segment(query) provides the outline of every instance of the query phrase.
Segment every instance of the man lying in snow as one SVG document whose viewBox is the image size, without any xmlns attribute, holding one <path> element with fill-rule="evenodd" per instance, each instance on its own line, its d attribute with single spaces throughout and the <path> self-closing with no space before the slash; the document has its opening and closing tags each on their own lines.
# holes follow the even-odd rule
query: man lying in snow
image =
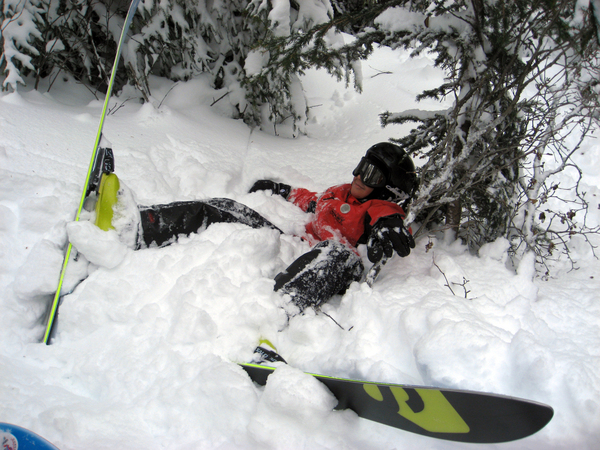
<svg viewBox="0 0 600 450">
<path fill-rule="evenodd" d="M 311 250 L 298 258 L 284 271 L 275 276 L 275 291 L 289 295 L 301 313 L 307 306 L 317 306 L 339 293 L 345 291 L 353 281 L 360 281 L 365 268 L 355 246 L 366 243 L 368 259 L 377 264 L 383 257 L 390 258 L 394 251 L 402 257 L 408 256 L 415 244 L 410 232 L 403 226 L 404 210 L 399 204 L 408 202 L 416 187 L 415 167 L 409 156 L 399 147 L 390 143 L 380 143 L 370 147 L 353 172 L 354 177 L 352 183 L 332 187 L 320 194 L 268 180 L 260 180 L 254 183 L 249 192 L 270 190 L 300 207 L 303 211 L 315 214 L 306 227 L 306 237 L 313 246 Z M 175 241 L 178 235 L 198 232 L 213 223 L 228 222 L 242 223 L 255 228 L 265 227 L 278 228 L 253 210 L 230 199 L 211 199 L 209 200 L 179 202 L 140 209 L 141 223 L 139 227 L 138 247 L 154 245 L 165 246 Z"/>
</svg>

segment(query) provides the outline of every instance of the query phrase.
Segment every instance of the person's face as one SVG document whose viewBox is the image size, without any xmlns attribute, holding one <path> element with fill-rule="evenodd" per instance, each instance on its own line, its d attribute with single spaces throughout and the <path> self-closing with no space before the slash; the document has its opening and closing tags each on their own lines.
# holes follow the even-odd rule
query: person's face
<svg viewBox="0 0 600 450">
<path fill-rule="evenodd" d="M 351 186 L 351 193 L 355 198 L 359 200 L 363 199 L 372 193 L 374 189 L 365 185 L 362 181 L 360 175 L 356 175 L 353 179 Z"/>
</svg>

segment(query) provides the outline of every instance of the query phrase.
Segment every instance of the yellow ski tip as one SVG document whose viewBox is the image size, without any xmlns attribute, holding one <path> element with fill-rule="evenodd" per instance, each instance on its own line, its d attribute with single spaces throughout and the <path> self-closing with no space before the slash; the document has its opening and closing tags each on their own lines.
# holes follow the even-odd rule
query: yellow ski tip
<svg viewBox="0 0 600 450">
<path fill-rule="evenodd" d="M 98 200 L 96 204 L 96 218 L 95 225 L 104 231 L 107 231 L 115 228 L 112 226 L 113 208 L 117 201 L 117 193 L 120 188 L 120 183 L 116 174 L 112 173 L 110 174 L 103 174 L 100 183 L 98 195 Z"/>
</svg>

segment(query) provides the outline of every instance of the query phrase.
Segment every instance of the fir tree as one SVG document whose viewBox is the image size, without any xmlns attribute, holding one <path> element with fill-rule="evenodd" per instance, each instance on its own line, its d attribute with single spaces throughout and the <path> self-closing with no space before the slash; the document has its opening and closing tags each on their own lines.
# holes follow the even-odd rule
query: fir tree
<svg viewBox="0 0 600 450">
<path fill-rule="evenodd" d="M 316 24 L 328 21 L 334 15 L 328 0 L 307 0 L 300 2 L 284 0 L 145 0 L 139 6 L 130 30 L 130 37 L 123 51 L 122 63 L 125 69 L 117 71 L 116 92 L 128 81 L 137 87 L 146 102 L 152 99 L 149 77 L 154 74 L 175 81 L 186 80 L 201 74 L 209 77 L 219 96 L 215 101 L 230 102 L 233 117 L 242 118 L 252 126 L 261 126 L 268 131 L 293 137 L 302 131 L 306 121 L 307 108 L 298 73 L 280 69 L 280 61 L 269 57 L 269 51 L 259 44 L 272 37 L 282 37 L 304 32 Z M 6 0 L 2 10 L 2 45 L 0 57 L 0 73 L 4 75 L 3 89 L 17 90 L 17 85 L 26 83 L 25 77 L 34 75 L 37 83 L 42 78 L 57 76 L 61 72 L 69 73 L 92 89 L 105 90 L 121 28 L 130 0 Z"/>
<path fill-rule="evenodd" d="M 38 0 L 7 0 L 2 3 L 2 9 L 0 13 L 0 73 L 5 75 L 2 85 L 3 90 L 9 89 L 16 90 L 19 83 L 25 85 L 23 75 L 36 70 L 33 60 L 40 54 L 35 45 L 41 43 L 42 35 L 37 24 L 41 22 L 42 2 Z"/>
<path fill-rule="evenodd" d="M 93 89 L 105 91 L 110 73 L 113 59 L 128 3 L 123 1 L 77 0 L 72 1 L 56 0 L 24 0 L 13 3 L 9 0 L 3 9 L 2 24 L 3 50 L 0 61 L 0 72 L 6 76 L 2 88 L 16 90 L 18 84 L 26 84 L 24 77 L 34 76 L 36 89 L 41 78 L 54 77 L 61 72 L 70 73 L 78 80 L 87 84 Z M 119 74 L 117 85 L 123 85 L 126 79 L 124 74 Z"/>
<path fill-rule="evenodd" d="M 308 112 L 306 102 L 299 77 L 310 66 L 301 67 L 290 65 L 287 55 L 291 52 L 279 45 L 292 36 L 301 36 L 313 27 L 329 21 L 334 15 L 328 0 L 315 0 L 300 2 L 252 0 L 249 10 L 255 28 L 262 31 L 248 58 L 245 68 L 246 76 L 242 83 L 247 91 L 246 95 L 249 109 L 246 115 L 247 122 L 251 124 L 261 124 L 266 131 L 270 125 L 274 133 L 289 136 L 296 136 L 304 131 Z M 339 37 L 332 32 L 328 37 L 330 43 L 340 42 Z"/>
<path fill-rule="evenodd" d="M 234 86 L 239 79 L 252 35 L 246 24 L 245 11 L 248 1 L 240 0 L 206 2 L 202 1 L 176 0 L 159 1 L 149 0 L 140 5 L 140 10 L 134 21 L 133 28 L 135 34 L 131 40 L 124 57 L 129 76 L 148 100 L 151 95 L 148 80 L 149 75 L 162 76 L 174 81 L 186 80 L 201 73 L 210 74 L 213 86 L 217 89 Z"/>
<path fill-rule="evenodd" d="M 415 122 L 418 126 L 408 135 L 395 140 L 415 158 L 426 162 L 420 169 L 421 186 L 407 219 L 422 224 L 417 234 L 443 221 L 474 249 L 501 236 L 511 239 L 513 252 L 517 258 L 525 251 L 534 251 L 543 265 L 559 246 L 567 253 L 565 233 L 573 232 L 572 214 L 555 210 L 552 214 L 562 220 L 549 221 L 550 209 L 543 215 L 535 213 L 552 191 L 548 185 L 551 176 L 571 164 L 570 156 L 575 149 L 564 149 L 564 136 L 579 133 L 584 137 L 599 124 L 598 82 L 600 78 L 594 17 L 584 1 L 573 7 L 572 1 L 522 0 L 460 0 L 449 2 L 443 0 L 345 1 L 334 1 L 336 15 L 332 21 L 286 39 L 273 39 L 268 47 L 285 70 L 299 72 L 313 66 L 326 68 L 333 75 L 360 83 L 360 74 L 353 62 L 367 57 L 377 45 L 409 49 L 414 57 L 425 51 L 432 53 L 436 65 L 444 70 L 446 78 L 442 85 L 421 94 L 418 98 L 453 99 L 452 107 L 443 111 L 422 111 L 386 112 L 381 115 L 382 125 Z M 356 39 L 349 45 L 331 48 L 326 38 L 336 27 L 355 34 Z M 583 210 L 588 207 L 581 192 L 570 200 Z M 559 169 L 545 170 L 547 159 L 560 160 Z M 595 231 L 582 226 L 577 232 Z M 542 216 L 547 226 L 539 227 Z"/>
</svg>

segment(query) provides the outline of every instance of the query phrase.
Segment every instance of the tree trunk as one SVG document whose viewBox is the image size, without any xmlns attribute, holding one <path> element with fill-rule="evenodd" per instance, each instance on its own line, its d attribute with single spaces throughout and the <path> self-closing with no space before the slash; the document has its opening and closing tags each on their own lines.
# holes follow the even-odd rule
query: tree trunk
<svg viewBox="0 0 600 450">
<path fill-rule="evenodd" d="M 462 209 L 462 205 L 460 199 L 457 199 L 452 202 L 447 204 L 446 218 L 445 223 L 447 229 L 451 229 L 454 231 L 455 237 L 458 237 L 458 233 L 460 226 Z"/>
</svg>

